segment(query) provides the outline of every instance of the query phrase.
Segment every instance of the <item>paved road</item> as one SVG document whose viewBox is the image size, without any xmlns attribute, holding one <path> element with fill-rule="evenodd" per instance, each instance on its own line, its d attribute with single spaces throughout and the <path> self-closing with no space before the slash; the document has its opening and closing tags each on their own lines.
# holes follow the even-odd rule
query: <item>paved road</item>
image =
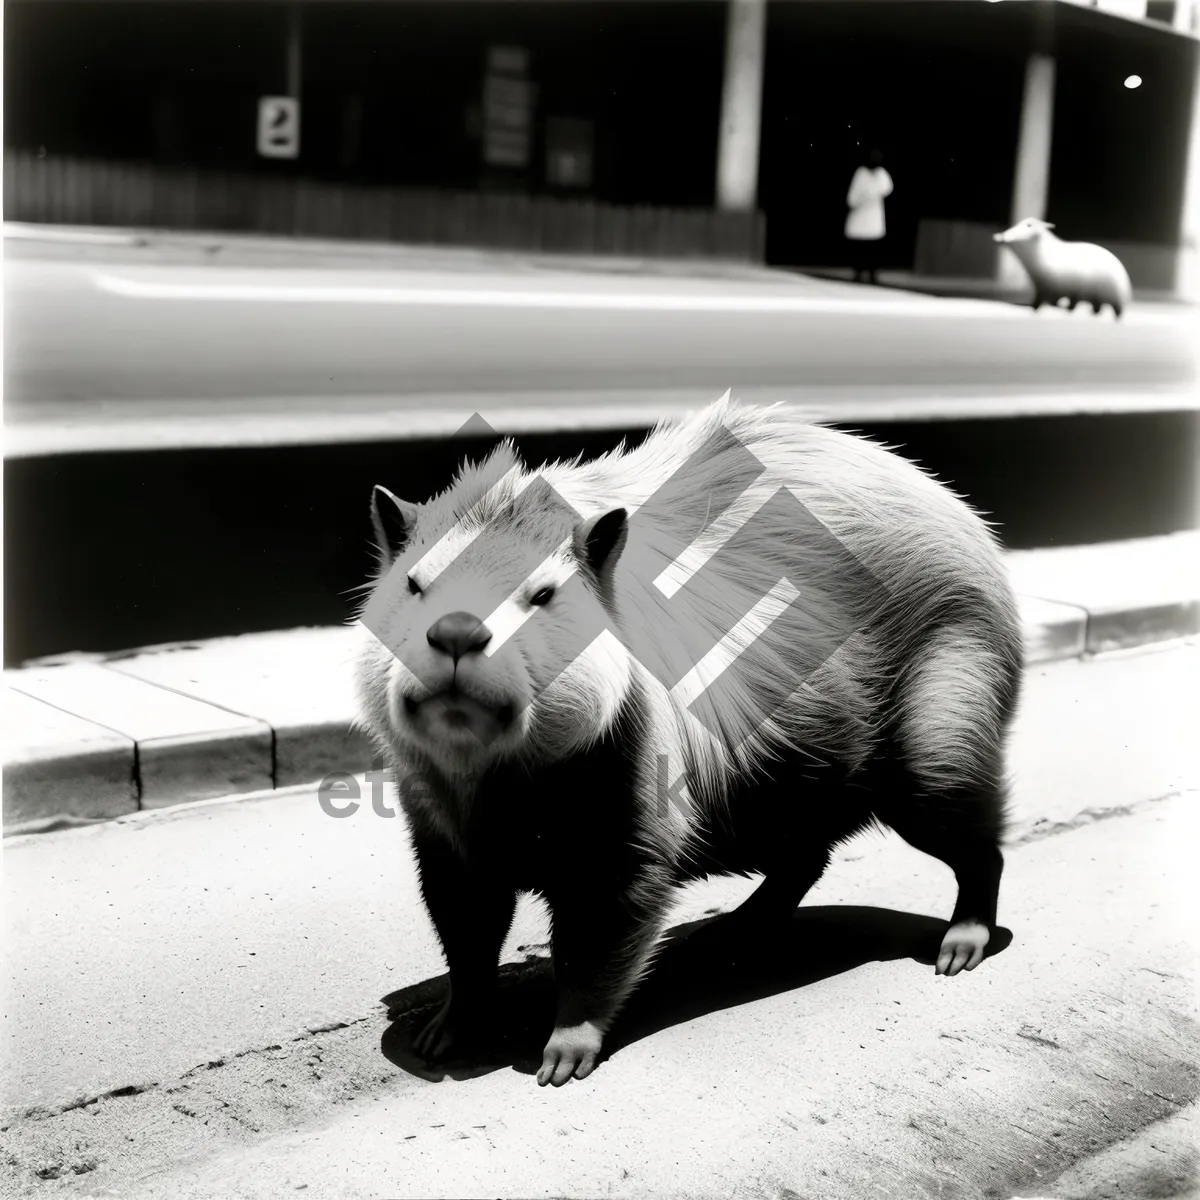
<svg viewBox="0 0 1200 1200">
<path fill-rule="evenodd" d="M 489 267 L 484 257 L 451 271 L 422 262 L 368 269 L 346 265 L 202 265 L 109 245 L 49 255 L 9 242 L 6 268 L 6 399 L 10 421 L 27 421 L 59 405 L 319 397 L 427 397 L 451 393 L 534 393 L 546 400 L 563 391 L 695 388 L 719 394 L 727 388 L 1112 389 L 1179 388 L 1196 379 L 1195 314 L 1179 306 L 1139 306 L 1120 324 L 1080 313 L 1040 313 L 991 301 L 946 300 L 762 272 L 734 272 L 724 279 Z"/>
<path fill-rule="evenodd" d="M 892 1196 L 971 1196 L 1011 1178 L 1013 1195 L 1047 1194 L 1018 1185 L 1043 1180 L 1193 1101 L 1199 1093 L 1185 886 L 1193 884 L 1194 800 L 1158 800 L 1196 785 L 1193 683 L 1200 646 L 1046 666 L 1032 673 L 1015 743 L 1016 835 L 1001 905 L 1015 942 L 969 978 L 936 981 L 930 965 L 913 961 L 952 903 L 950 873 L 893 839 L 867 838 L 848 847 L 810 898 L 792 950 L 745 968 L 746 994 L 725 994 L 720 981 L 740 977 L 716 959 L 687 985 L 687 954 L 667 972 L 648 1026 L 584 1084 L 550 1093 L 511 1069 L 435 1088 L 421 1076 L 376 1002 L 404 988 L 406 1006 L 427 1002 L 442 968 L 404 845 L 402 820 L 377 818 L 367 806 L 343 821 L 322 815 L 313 792 L 141 816 L 100 827 L 14 840 L 6 847 L 4 933 L 4 1194 L 86 1193 L 127 1195 L 134 1182 L 168 1171 L 148 1195 L 281 1195 L 311 1181 L 310 1195 L 680 1194 L 864 1196 L 878 1183 Z M 505 954 L 536 990 L 547 937 L 542 910 L 523 904 Z M 688 922 L 738 901 L 749 883 L 704 884 L 684 892 L 675 919 Z"/>
</svg>

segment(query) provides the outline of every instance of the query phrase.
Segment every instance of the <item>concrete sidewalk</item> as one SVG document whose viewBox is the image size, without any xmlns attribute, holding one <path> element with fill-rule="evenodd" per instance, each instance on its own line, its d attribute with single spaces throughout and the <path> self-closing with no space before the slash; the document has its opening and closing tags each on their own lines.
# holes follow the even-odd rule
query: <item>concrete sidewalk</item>
<svg viewBox="0 0 1200 1200">
<path fill-rule="evenodd" d="M 701 931 L 663 963 L 642 1007 L 646 1022 L 586 1084 L 540 1090 L 518 1068 L 433 1087 L 408 1080 L 372 1101 L 359 1101 L 331 1120 L 153 1174 L 124 1194 L 139 1198 L 276 1197 L 297 1192 L 315 1198 L 557 1196 L 688 1198 L 815 1197 L 825 1200 L 1046 1197 L 1082 1200 L 1196 1195 L 1197 1178 L 1194 1136 L 1200 1045 L 1188 948 L 1195 929 L 1185 908 L 1189 865 L 1173 840 L 1196 835 L 1195 815 L 1180 801 L 1159 810 L 1047 840 L 1010 857 L 1005 916 L 1017 940 L 960 987 L 939 987 L 916 947 L 929 901 L 922 886 L 898 887 L 901 856 L 869 864 L 885 884 L 896 933 L 861 956 L 854 919 L 885 924 L 883 908 L 814 907 L 797 915 L 795 940 L 772 948 L 767 963 L 744 951 L 721 963 Z M 856 894 L 861 861 L 847 869 L 844 893 Z M 723 965 L 739 983 L 723 989 L 712 977 Z M 681 1006 L 679 992 L 692 982 L 701 992 Z M 723 990 L 738 1000 L 722 1008 Z"/>
<path fill-rule="evenodd" d="M 552 275 L 557 273 L 778 283 L 793 289 L 811 281 L 799 280 L 794 274 L 750 263 L 702 258 L 645 259 L 609 256 L 508 251 L 468 247 L 245 235 L 221 232 L 197 233 L 182 231 L 4 223 L 5 252 L 20 257 L 72 258 L 107 262 L 117 257 L 127 262 L 213 264 L 231 266 L 409 270 L 457 273 L 500 272 L 515 275 Z"/>
<path fill-rule="evenodd" d="M 7 734 L 4 765 L 4 821 L 6 834 L 116 817 L 134 811 L 317 781 L 334 772 L 367 770 L 373 758 L 366 740 L 350 729 L 355 712 L 351 670 L 357 631 L 347 626 L 260 634 L 104 656 L 79 655 L 49 660 L 5 673 Z M 1013 553 L 1008 558 L 1024 616 L 1027 658 L 1031 666 L 1190 636 L 1200 631 L 1200 532 L 1130 542 Z"/>
<path fill-rule="evenodd" d="M 851 269 L 834 267 L 781 267 L 703 258 L 652 259 L 558 253 L 519 252 L 465 247 L 285 237 L 214 232 L 210 233 L 118 227 L 111 228 L 5 222 L 3 232 L 6 252 L 17 257 L 67 257 L 107 261 L 117 257 L 129 262 L 216 264 L 231 266 L 431 270 L 452 273 L 504 272 L 515 275 L 582 274 L 719 280 L 777 284 L 793 289 L 807 285 L 819 291 L 825 282 L 852 282 Z M 947 298 L 975 298 L 1027 304 L 1033 295 L 1030 288 L 1005 286 L 992 278 L 936 277 L 903 270 L 880 270 L 876 286 Z M 1189 305 L 1171 292 L 1139 289 L 1134 298 L 1144 304 Z"/>
</svg>

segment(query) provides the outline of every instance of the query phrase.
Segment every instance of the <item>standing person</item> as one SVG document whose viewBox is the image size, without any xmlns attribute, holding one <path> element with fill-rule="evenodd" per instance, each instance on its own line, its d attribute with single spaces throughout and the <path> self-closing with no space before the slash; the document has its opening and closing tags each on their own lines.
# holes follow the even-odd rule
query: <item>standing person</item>
<svg viewBox="0 0 1200 1200">
<path fill-rule="evenodd" d="M 848 213 L 844 232 L 849 244 L 851 263 L 854 269 L 854 279 L 875 284 L 880 245 L 886 233 L 884 201 L 893 191 L 893 180 L 883 165 L 883 154 L 877 149 L 872 149 L 867 156 L 866 163 L 858 167 L 853 176 L 847 196 Z"/>
</svg>

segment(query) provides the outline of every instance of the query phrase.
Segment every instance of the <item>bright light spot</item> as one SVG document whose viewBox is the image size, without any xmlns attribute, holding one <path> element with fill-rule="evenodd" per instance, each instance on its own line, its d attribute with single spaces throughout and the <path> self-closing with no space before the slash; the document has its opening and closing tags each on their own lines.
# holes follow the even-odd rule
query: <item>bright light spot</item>
<svg viewBox="0 0 1200 1200">
<path fill-rule="evenodd" d="M 1124 81 L 1124 86 L 1128 89 L 1136 89 L 1142 84 L 1142 78 L 1135 74 L 1127 77 Z"/>
</svg>

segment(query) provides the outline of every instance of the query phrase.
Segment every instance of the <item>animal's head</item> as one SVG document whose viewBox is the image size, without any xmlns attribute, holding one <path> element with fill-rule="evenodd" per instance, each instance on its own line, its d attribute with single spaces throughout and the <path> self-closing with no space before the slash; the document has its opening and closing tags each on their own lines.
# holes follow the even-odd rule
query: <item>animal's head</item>
<svg viewBox="0 0 1200 1200">
<path fill-rule="evenodd" d="M 615 637 L 596 639 L 610 624 L 604 600 L 627 535 L 627 515 L 622 508 L 583 518 L 542 480 L 523 471 L 507 444 L 479 465 L 465 467 L 448 490 L 422 506 L 402 501 L 380 486 L 374 490 L 372 517 L 382 570 L 360 618 L 376 639 L 367 675 L 370 706 L 395 743 L 414 749 L 450 774 L 473 774 L 495 759 L 563 752 L 600 732 L 613 717 L 627 684 L 629 665 Z"/>
<path fill-rule="evenodd" d="M 993 240 L 999 244 L 1011 244 L 1034 243 L 1041 239 L 1048 232 L 1056 227 L 1052 224 L 1037 218 L 1025 218 L 1010 228 L 994 235 Z"/>
</svg>

